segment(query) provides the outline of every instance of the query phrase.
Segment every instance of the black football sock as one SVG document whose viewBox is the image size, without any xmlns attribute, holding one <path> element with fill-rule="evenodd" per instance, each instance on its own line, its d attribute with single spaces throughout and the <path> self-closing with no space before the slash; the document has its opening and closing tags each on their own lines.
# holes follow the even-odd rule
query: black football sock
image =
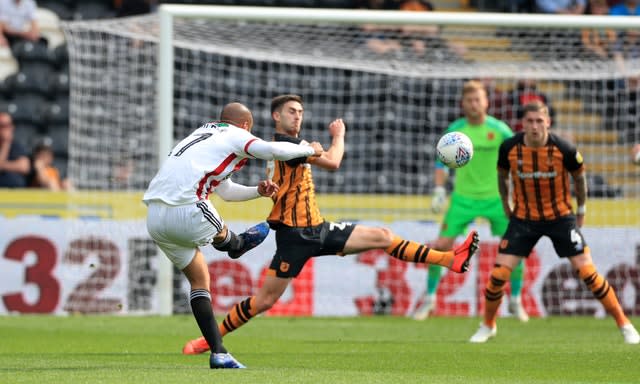
<svg viewBox="0 0 640 384">
<path fill-rule="evenodd" d="M 204 289 L 196 289 L 191 291 L 190 296 L 190 302 L 193 314 L 200 329 L 210 348 L 212 353 L 226 353 L 227 351 L 223 345 L 221 336 L 213 313 L 210 293 Z"/>
</svg>

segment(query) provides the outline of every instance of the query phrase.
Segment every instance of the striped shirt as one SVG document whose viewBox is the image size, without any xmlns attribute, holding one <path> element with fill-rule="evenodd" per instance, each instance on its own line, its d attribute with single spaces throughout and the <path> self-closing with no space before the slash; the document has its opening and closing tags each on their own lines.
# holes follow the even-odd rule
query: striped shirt
<svg viewBox="0 0 640 384">
<path fill-rule="evenodd" d="M 315 195 L 315 188 L 312 177 L 311 165 L 306 157 L 302 157 L 286 161 L 270 161 L 268 167 L 271 180 L 279 186 L 279 192 L 272 197 L 274 204 L 267 221 L 273 225 L 282 224 L 293 227 L 306 227 L 319 225 L 324 221 L 320 214 Z M 281 134 L 275 134 L 275 141 L 287 141 L 295 143 L 301 143 L 302 139 Z"/>
<path fill-rule="evenodd" d="M 524 133 L 518 133 L 513 137 L 504 141 L 499 150 L 498 167 L 509 172 L 513 181 L 514 203 L 513 216 L 523 220 L 543 221 L 554 220 L 572 213 L 569 173 L 584 171 L 583 158 L 573 145 L 553 133 L 549 134 L 547 144 L 541 147 L 529 147 L 524 144 Z"/>
</svg>

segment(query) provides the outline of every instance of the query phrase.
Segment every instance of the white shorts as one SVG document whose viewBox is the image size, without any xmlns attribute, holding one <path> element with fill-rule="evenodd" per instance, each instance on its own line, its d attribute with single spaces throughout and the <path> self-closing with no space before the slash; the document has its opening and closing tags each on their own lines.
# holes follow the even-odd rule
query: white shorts
<svg viewBox="0 0 640 384">
<path fill-rule="evenodd" d="M 172 206 L 159 201 L 152 201 L 148 203 L 147 230 L 158 246 L 178 269 L 183 270 L 191 261 L 194 257 L 198 247 L 211 244 L 215 235 L 219 233 L 224 226 L 224 222 L 209 200 L 202 200 L 196 203 L 186 205 Z"/>
</svg>

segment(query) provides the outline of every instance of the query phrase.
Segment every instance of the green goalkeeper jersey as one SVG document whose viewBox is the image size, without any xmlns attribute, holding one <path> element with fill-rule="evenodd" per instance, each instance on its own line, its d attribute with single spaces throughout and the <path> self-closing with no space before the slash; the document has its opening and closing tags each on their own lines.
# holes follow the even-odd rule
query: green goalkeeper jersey
<svg viewBox="0 0 640 384">
<path fill-rule="evenodd" d="M 476 199 L 482 199 L 499 197 L 497 181 L 497 164 L 499 147 L 504 140 L 514 135 L 507 124 L 492 116 L 487 115 L 483 124 L 477 125 L 470 124 L 466 118 L 457 119 L 447 127 L 446 133 L 457 131 L 465 134 L 472 140 L 474 151 L 473 158 L 466 166 L 456 169 L 455 182 L 453 192 L 459 195 Z M 437 160 L 437 167 L 445 167 L 442 163 Z"/>
</svg>

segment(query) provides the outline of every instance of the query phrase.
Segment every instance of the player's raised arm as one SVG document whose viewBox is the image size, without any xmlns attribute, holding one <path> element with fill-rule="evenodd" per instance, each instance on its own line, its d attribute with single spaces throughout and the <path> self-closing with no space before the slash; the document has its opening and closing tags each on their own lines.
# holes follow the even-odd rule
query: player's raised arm
<svg viewBox="0 0 640 384">
<path fill-rule="evenodd" d="M 288 160 L 301 157 L 320 156 L 323 154 L 323 148 L 319 143 L 313 142 L 309 144 L 305 143 L 298 144 L 287 142 L 268 142 L 261 140 L 255 140 L 246 145 L 245 152 L 253 157 L 265 160 Z"/>
<path fill-rule="evenodd" d="M 332 143 L 328 150 L 319 157 L 313 160 L 313 164 L 322 168 L 332 170 L 336 170 L 339 168 L 344 155 L 344 140 L 346 129 L 346 127 L 342 119 L 336 119 L 329 124 L 329 132 L 332 138 Z"/>
</svg>

